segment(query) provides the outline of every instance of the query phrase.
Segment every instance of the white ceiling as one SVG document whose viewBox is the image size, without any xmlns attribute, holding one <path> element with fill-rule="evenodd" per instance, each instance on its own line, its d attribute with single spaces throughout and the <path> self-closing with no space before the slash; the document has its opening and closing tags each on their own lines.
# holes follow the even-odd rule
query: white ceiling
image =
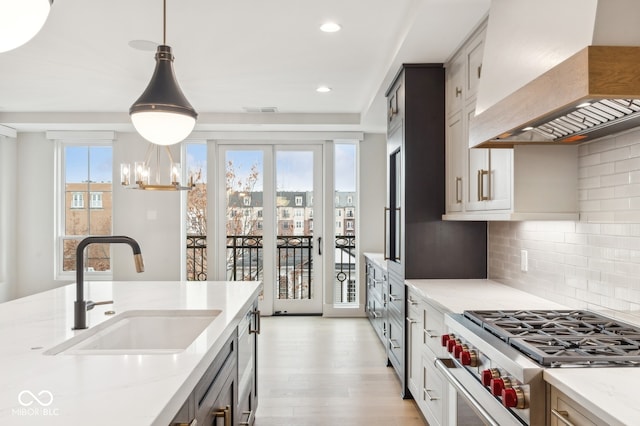
<svg viewBox="0 0 640 426">
<path fill-rule="evenodd" d="M 195 130 L 349 130 L 383 132 L 385 127 L 384 92 L 402 63 L 444 62 L 487 12 L 490 0 L 167 0 L 167 43 L 173 49 L 177 79 L 188 99 L 200 115 Z M 0 54 L 0 123 L 22 130 L 107 128 L 117 130 L 129 129 L 128 109 L 146 87 L 154 67 L 154 52 L 133 49 L 127 44 L 132 40 L 162 41 L 162 0 L 55 0 L 46 26 L 32 41 L 13 51 Z M 332 20 L 342 25 L 342 31 L 330 34 L 320 32 L 318 26 L 326 20 Z M 245 113 L 244 107 L 277 107 L 278 113 Z M 328 94 L 315 93 L 317 85 L 326 85 L 334 89 Z"/>
</svg>

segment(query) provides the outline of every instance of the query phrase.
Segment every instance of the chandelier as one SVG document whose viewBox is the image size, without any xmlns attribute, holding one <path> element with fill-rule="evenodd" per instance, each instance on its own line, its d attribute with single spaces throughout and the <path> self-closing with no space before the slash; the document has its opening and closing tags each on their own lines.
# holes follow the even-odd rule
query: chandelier
<svg viewBox="0 0 640 426">
<path fill-rule="evenodd" d="M 134 178 L 133 183 L 131 179 L 132 169 L 130 163 L 121 163 L 120 170 L 120 178 L 121 184 L 128 189 L 134 189 L 154 191 L 170 191 L 191 190 L 195 185 L 192 176 L 189 180 L 188 184 L 184 186 L 180 184 L 181 172 L 181 167 L 180 163 L 175 162 L 168 146 L 161 146 L 153 144 L 149 144 L 144 161 L 138 161 L 134 162 L 133 173 Z M 168 173 L 168 183 L 162 183 L 161 174 L 161 151 L 167 154 L 169 162 L 169 166 L 166 170 Z"/>
</svg>

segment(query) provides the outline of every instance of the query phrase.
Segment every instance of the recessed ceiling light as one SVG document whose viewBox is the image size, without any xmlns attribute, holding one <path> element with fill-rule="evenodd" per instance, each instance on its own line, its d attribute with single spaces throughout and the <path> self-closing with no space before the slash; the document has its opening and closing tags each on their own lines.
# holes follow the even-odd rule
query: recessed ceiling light
<svg viewBox="0 0 640 426">
<path fill-rule="evenodd" d="M 144 51 L 150 51 L 155 52 L 159 43 L 147 40 L 132 40 L 128 42 L 129 46 L 134 49 Z"/>
<path fill-rule="evenodd" d="M 326 22 L 320 26 L 320 30 L 324 32 L 330 33 L 337 32 L 341 30 L 341 26 L 339 24 L 332 22 Z"/>
<path fill-rule="evenodd" d="M 316 90 L 317 92 L 322 93 L 326 93 L 331 91 L 332 89 L 330 87 L 326 86 L 319 86 Z"/>
</svg>

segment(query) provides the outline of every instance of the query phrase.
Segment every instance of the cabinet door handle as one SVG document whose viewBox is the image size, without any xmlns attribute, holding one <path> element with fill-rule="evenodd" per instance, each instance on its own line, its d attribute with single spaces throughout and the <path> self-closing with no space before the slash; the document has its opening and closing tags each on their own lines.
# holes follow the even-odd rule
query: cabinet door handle
<svg viewBox="0 0 640 426">
<path fill-rule="evenodd" d="M 389 297 L 389 301 L 393 302 L 397 301 L 401 301 L 402 299 L 398 297 L 397 297 L 394 295 L 390 294 Z"/>
<path fill-rule="evenodd" d="M 460 177 L 456 177 L 455 183 L 456 189 L 456 204 L 461 204 L 462 202 L 461 190 L 462 182 L 462 178 Z"/>
<path fill-rule="evenodd" d="M 489 190 L 489 194 L 485 195 L 484 192 L 484 176 L 489 176 L 489 172 L 490 171 L 482 169 L 478 170 L 478 178 L 477 176 L 478 184 L 478 201 L 485 201 L 490 199 L 490 188 L 488 188 Z"/>
<path fill-rule="evenodd" d="M 418 303 L 418 301 L 414 300 L 409 296 L 408 299 L 408 303 L 411 305 L 417 305 Z"/>
<path fill-rule="evenodd" d="M 409 317 L 407 317 L 406 320 L 410 325 L 412 325 L 416 323 L 417 323 L 417 321 Z"/>
<path fill-rule="evenodd" d="M 322 245 L 321 247 L 322 241 L 322 237 L 318 237 L 318 255 L 322 255 Z"/>
<path fill-rule="evenodd" d="M 389 343 L 392 349 L 399 349 L 402 347 L 396 342 L 398 341 L 392 340 L 394 339 L 389 339 Z"/>
<path fill-rule="evenodd" d="M 171 426 L 197 426 L 198 422 L 197 419 L 193 419 L 190 423 L 176 423 Z"/>
<path fill-rule="evenodd" d="M 477 68 L 477 78 L 479 79 L 481 78 L 482 64 L 480 64 Z"/>
<path fill-rule="evenodd" d="M 566 411 L 560 411 L 555 409 L 551 409 L 551 411 L 552 415 L 556 417 L 562 423 L 567 426 L 575 426 L 574 423 L 570 422 L 568 419 L 570 414 Z"/>
<path fill-rule="evenodd" d="M 224 426 L 231 426 L 231 407 L 227 405 L 224 409 L 215 411 L 214 415 L 216 419 L 216 424 L 218 418 L 222 417 L 224 421 Z"/>
<path fill-rule="evenodd" d="M 425 395 L 428 400 L 431 401 L 439 400 L 440 398 L 436 396 L 432 396 L 431 394 L 432 390 L 430 389 L 424 389 L 423 387 L 424 393 Z"/>
<path fill-rule="evenodd" d="M 254 309 L 253 314 L 255 321 L 256 326 L 255 329 L 249 329 L 249 333 L 252 334 L 260 334 L 261 328 L 261 315 L 260 310 L 255 310 Z"/>
<path fill-rule="evenodd" d="M 462 92 L 462 89 L 461 88 L 456 86 L 455 91 L 455 96 L 456 98 L 461 96 Z"/>
<path fill-rule="evenodd" d="M 386 207 L 384 209 L 384 223 L 383 236 L 384 242 L 383 240 L 384 248 L 384 260 L 390 260 L 389 253 L 388 255 L 387 248 L 387 217 L 389 212 L 390 214 L 390 208 Z"/>
</svg>

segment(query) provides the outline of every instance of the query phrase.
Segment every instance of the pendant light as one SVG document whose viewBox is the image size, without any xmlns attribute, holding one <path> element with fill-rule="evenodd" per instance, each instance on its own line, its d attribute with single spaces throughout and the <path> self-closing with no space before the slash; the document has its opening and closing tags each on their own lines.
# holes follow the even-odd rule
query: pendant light
<svg viewBox="0 0 640 426">
<path fill-rule="evenodd" d="M 173 68 L 173 62 L 174 58 L 171 51 L 171 47 L 166 45 L 166 0 L 163 0 L 163 44 L 158 46 L 155 57 L 156 65 L 153 75 L 147 87 L 140 97 L 130 108 L 129 112 L 133 124 L 138 133 L 150 142 L 160 145 L 171 145 L 182 141 L 191 133 L 195 125 L 197 113 L 185 97 L 176 80 Z"/>
<path fill-rule="evenodd" d="M 41 30 L 47 19 L 53 0 L 2 0 L 0 3 L 0 53 L 10 51 L 26 43 L 30 40 Z"/>
</svg>

